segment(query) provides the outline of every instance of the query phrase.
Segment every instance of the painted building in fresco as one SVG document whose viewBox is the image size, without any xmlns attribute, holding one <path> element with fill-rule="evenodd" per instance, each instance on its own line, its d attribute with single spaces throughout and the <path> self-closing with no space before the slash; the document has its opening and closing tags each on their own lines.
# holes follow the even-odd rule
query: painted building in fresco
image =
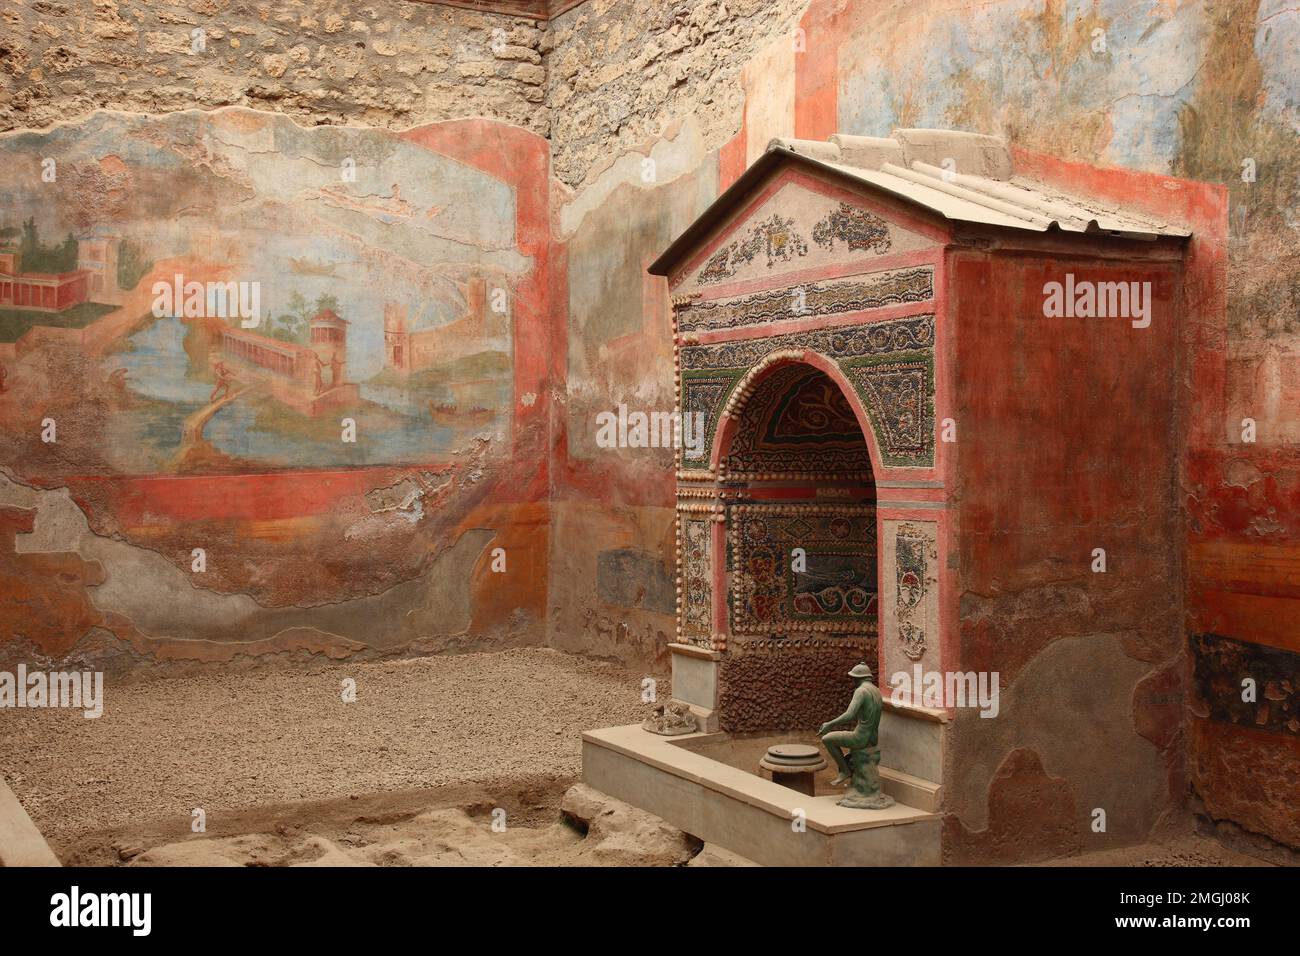
<svg viewBox="0 0 1300 956">
<path fill-rule="evenodd" d="M 0 250 L 0 306 L 25 311 L 59 313 L 88 301 L 95 277 L 91 270 L 81 269 L 55 274 L 30 272 L 23 269 L 21 253 L 14 250 Z"/>
</svg>

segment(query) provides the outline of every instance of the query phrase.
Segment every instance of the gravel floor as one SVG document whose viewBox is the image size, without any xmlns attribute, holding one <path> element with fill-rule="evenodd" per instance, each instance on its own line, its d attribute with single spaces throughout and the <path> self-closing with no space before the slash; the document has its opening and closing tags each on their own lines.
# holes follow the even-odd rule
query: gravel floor
<svg viewBox="0 0 1300 956">
<path fill-rule="evenodd" d="M 282 665 L 259 670 L 186 677 L 105 680 L 103 717 L 93 720 L 61 709 L 0 711 L 0 770 L 34 821 L 56 849 L 85 833 L 165 818 L 188 818 L 193 808 L 220 809 L 532 776 L 575 777 L 580 773 L 580 733 L 585 729 L 638 722 L 647 710 L 640 698 L 641 674 L 545 649 L 527 648 L 500 652 L 328 666 Z M 343 703 L 341 681 L 356 680 L 356 702 Z"/>
<path fill-rule="evenodd" d="M 344 833 L 356 820 L 391 823 L 434 808 L 510 805 L 511 819 L 549 825 L 564 787 L 581 773 L 580 734 L 585 729 L 639 722 L 648 710 L 640 698 L 641 673 L 545 649 L 523 648 L 497 652 L 366 663 L 275 665 L 244 671 L 214 671 L 195 676 L 106 678 L 104 715 L 94 721 L 64 710 L 0 710 L 0 771 L 56 852 L 70 854 L 65 862 L 100 864 L 117 861 L 109 846 L 116 836 L 147 846 L 188 837 L 191 809 L 201 806 L 209 816 L 209 833 L 289 833 L 274 839 L 292 842 L 301 827 Z M 1188 835 L 1160 844 L 1076 856 L 1046 864 L 1076 866 L 1260 865 L 1214 841 Z M 343 702 L 341 682 L 350 677 L 356 684 L 356 702 Z"/>
</svg>

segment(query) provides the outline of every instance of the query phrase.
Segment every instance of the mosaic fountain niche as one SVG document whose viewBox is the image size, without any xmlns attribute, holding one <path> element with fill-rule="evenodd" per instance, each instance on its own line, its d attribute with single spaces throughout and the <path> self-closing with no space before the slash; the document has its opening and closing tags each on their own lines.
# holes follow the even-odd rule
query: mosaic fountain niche
<svg viewBox="0 0 1300 956">
<path fill-rule="evenodd" d="M 941 320 L 942 232 L 895 203 L 883 202 L 783 155 L 768 153 L 650 268 L 667 276 L 672 297 L 679 411 L 704 431 L 703 453 L 679 452 L 677 464 L 678 631 L 672 650 L 672 700 L 690 706 L 700 732 L 661 738 L 635 727 L 587 734 L 583 773 L 588 782 L 762 863 L 938 863 L 944 712 L 914 705 L 907 695 L 891 702 L 890 674 L 943 668 L 946 533 L 943 454 L 935 445 L 936 333 Z M 856 684 L 847 672 L 862 661 L 870 665 L 886 701 L 880 732 L 882 784 L 896 802 L 888 811 L 839 808 L 830 768 L 816 772 L 812 797 L 777 783 L 758 764 L 772 744 L 818 745 L 818 726 L 842 713 Z M 807 816 L 806 832 L 791 831 L 791 816 Z"/>
<path fill-rule="evenodd" d="M 584 734 L 584 780 L 758 863 L 874 865 L 940 862 L 940 812 L 946 817 L 944 853 L 989 831 L 1000 757 L 1029 737 L 1049 774 L 1070 780 L 1079 807 L 1097 807 L 1149 779 L 1156 746 L 1126 713 L 1144 665 L 1105 635 L 1146 626 L 1146 603 L 1103 600 L 1106 630 L 1087 647 L 1110 646 L 1117 667 L 1074 684 L 1080 664 L 1054 664 L 1058 693 L 1037 699 L 1029 668 L 1050 651 L 1075 649 L 1050 637 L 1080 622 L 1049 601 L 1026 621 L 979 612 L 984 596 L 1029 593 L 1043 583 L 1105 598 L 1107 586 L 1085 561 L 1100 536 L 1153 576 L 1168 573 L 1129 541 L 1138 526 L 1156 546 L 1176 523 L 1176 419 L 1169 357 L 1177 352 L 1186 228 L 1021 174 L 1008 144 L 992 137 L 938 130 L 897 130 L 889 139 L 838 135 L 825 142 L 777 139 L 649 268 L 671 291 L 678 409 L 705 439 L 676 461 L 678 630 L 671 647 L 674 729 L 697 728 L 673 737 L 632 725 Z M 870 665 L 885 700 L 879 732 L 881 780 L 890 808 L 841 807 L 824 771 L 775 774 L 768 746 L 813 744 L 820 725 L 844 712 L 855 684 L 847 672 L 860 662 Z M 999 701 L 959 701 L 949 681 L 1003 673 Z M 1074 713 L 1094 715 L 1115 743 L 1081 758 Z M 1165 804 L 1155 783 L 1137 800 L 1129 840 L 1147 832 Z M 1006 823 L 1019 839 L 1052 841 L 1057 817 Z M 1056 176 L 1054 162 L 1023 153 L 1027 170 Z M 1029 646 L 1044 648 L 1028 665 L 1015 656 Z M 1097 414 L 1102 393 L 1118 403 Z"/>
</svg>

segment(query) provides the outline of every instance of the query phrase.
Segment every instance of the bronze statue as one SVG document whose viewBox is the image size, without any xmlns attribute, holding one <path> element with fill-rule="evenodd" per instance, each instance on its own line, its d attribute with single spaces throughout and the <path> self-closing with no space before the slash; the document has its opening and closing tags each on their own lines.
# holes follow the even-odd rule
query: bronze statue
<svg viewBox="0 0 1300 956">
<path fill-rule="evenodd" d="M 818 734 L 841 773 L 832 783 L 837 786 L 851 782 L 849 790 L 837 804 L 844 807 L 860 809 L 884 809 L 894 805 L 894 798 L 882 792 L 878 770 L 880 751 L 878 744 L 878 730 L 883 706 L 881 693 L 873 682 L 871 669 L 864 663 L 859 663 L 848 674 L 859 681 L 847 710 L 840 716 L 822 725 Z M 854 724 L 853 730 L 836 730 L 832 728 Z"/>
</svg>

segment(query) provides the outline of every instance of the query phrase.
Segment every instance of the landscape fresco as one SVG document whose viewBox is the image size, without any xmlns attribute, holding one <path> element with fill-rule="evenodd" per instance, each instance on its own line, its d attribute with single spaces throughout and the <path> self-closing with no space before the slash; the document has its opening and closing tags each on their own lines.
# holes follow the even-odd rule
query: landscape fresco
<svg viewBox="0 0 1300 956">
<path fill-rule="evenodd" d="M 281 468 L 420 463 L 442 460 L 470 436 L 503 434 L 513 389 L 510 288 L 531 262 L 515 248 L 515 193 L 498 179 L 381 130 L 340 127 L 301 128 L 288 119 L 239 109 L 152 118 L 100 113 L 76 124 L 0 139 L 0 437 L 19 460 L 43 457 L 33 440 L 47 421 L 55 421 L 63 471 L 79 464 L 124 474 L 237 472 Z"/>
</svg>

